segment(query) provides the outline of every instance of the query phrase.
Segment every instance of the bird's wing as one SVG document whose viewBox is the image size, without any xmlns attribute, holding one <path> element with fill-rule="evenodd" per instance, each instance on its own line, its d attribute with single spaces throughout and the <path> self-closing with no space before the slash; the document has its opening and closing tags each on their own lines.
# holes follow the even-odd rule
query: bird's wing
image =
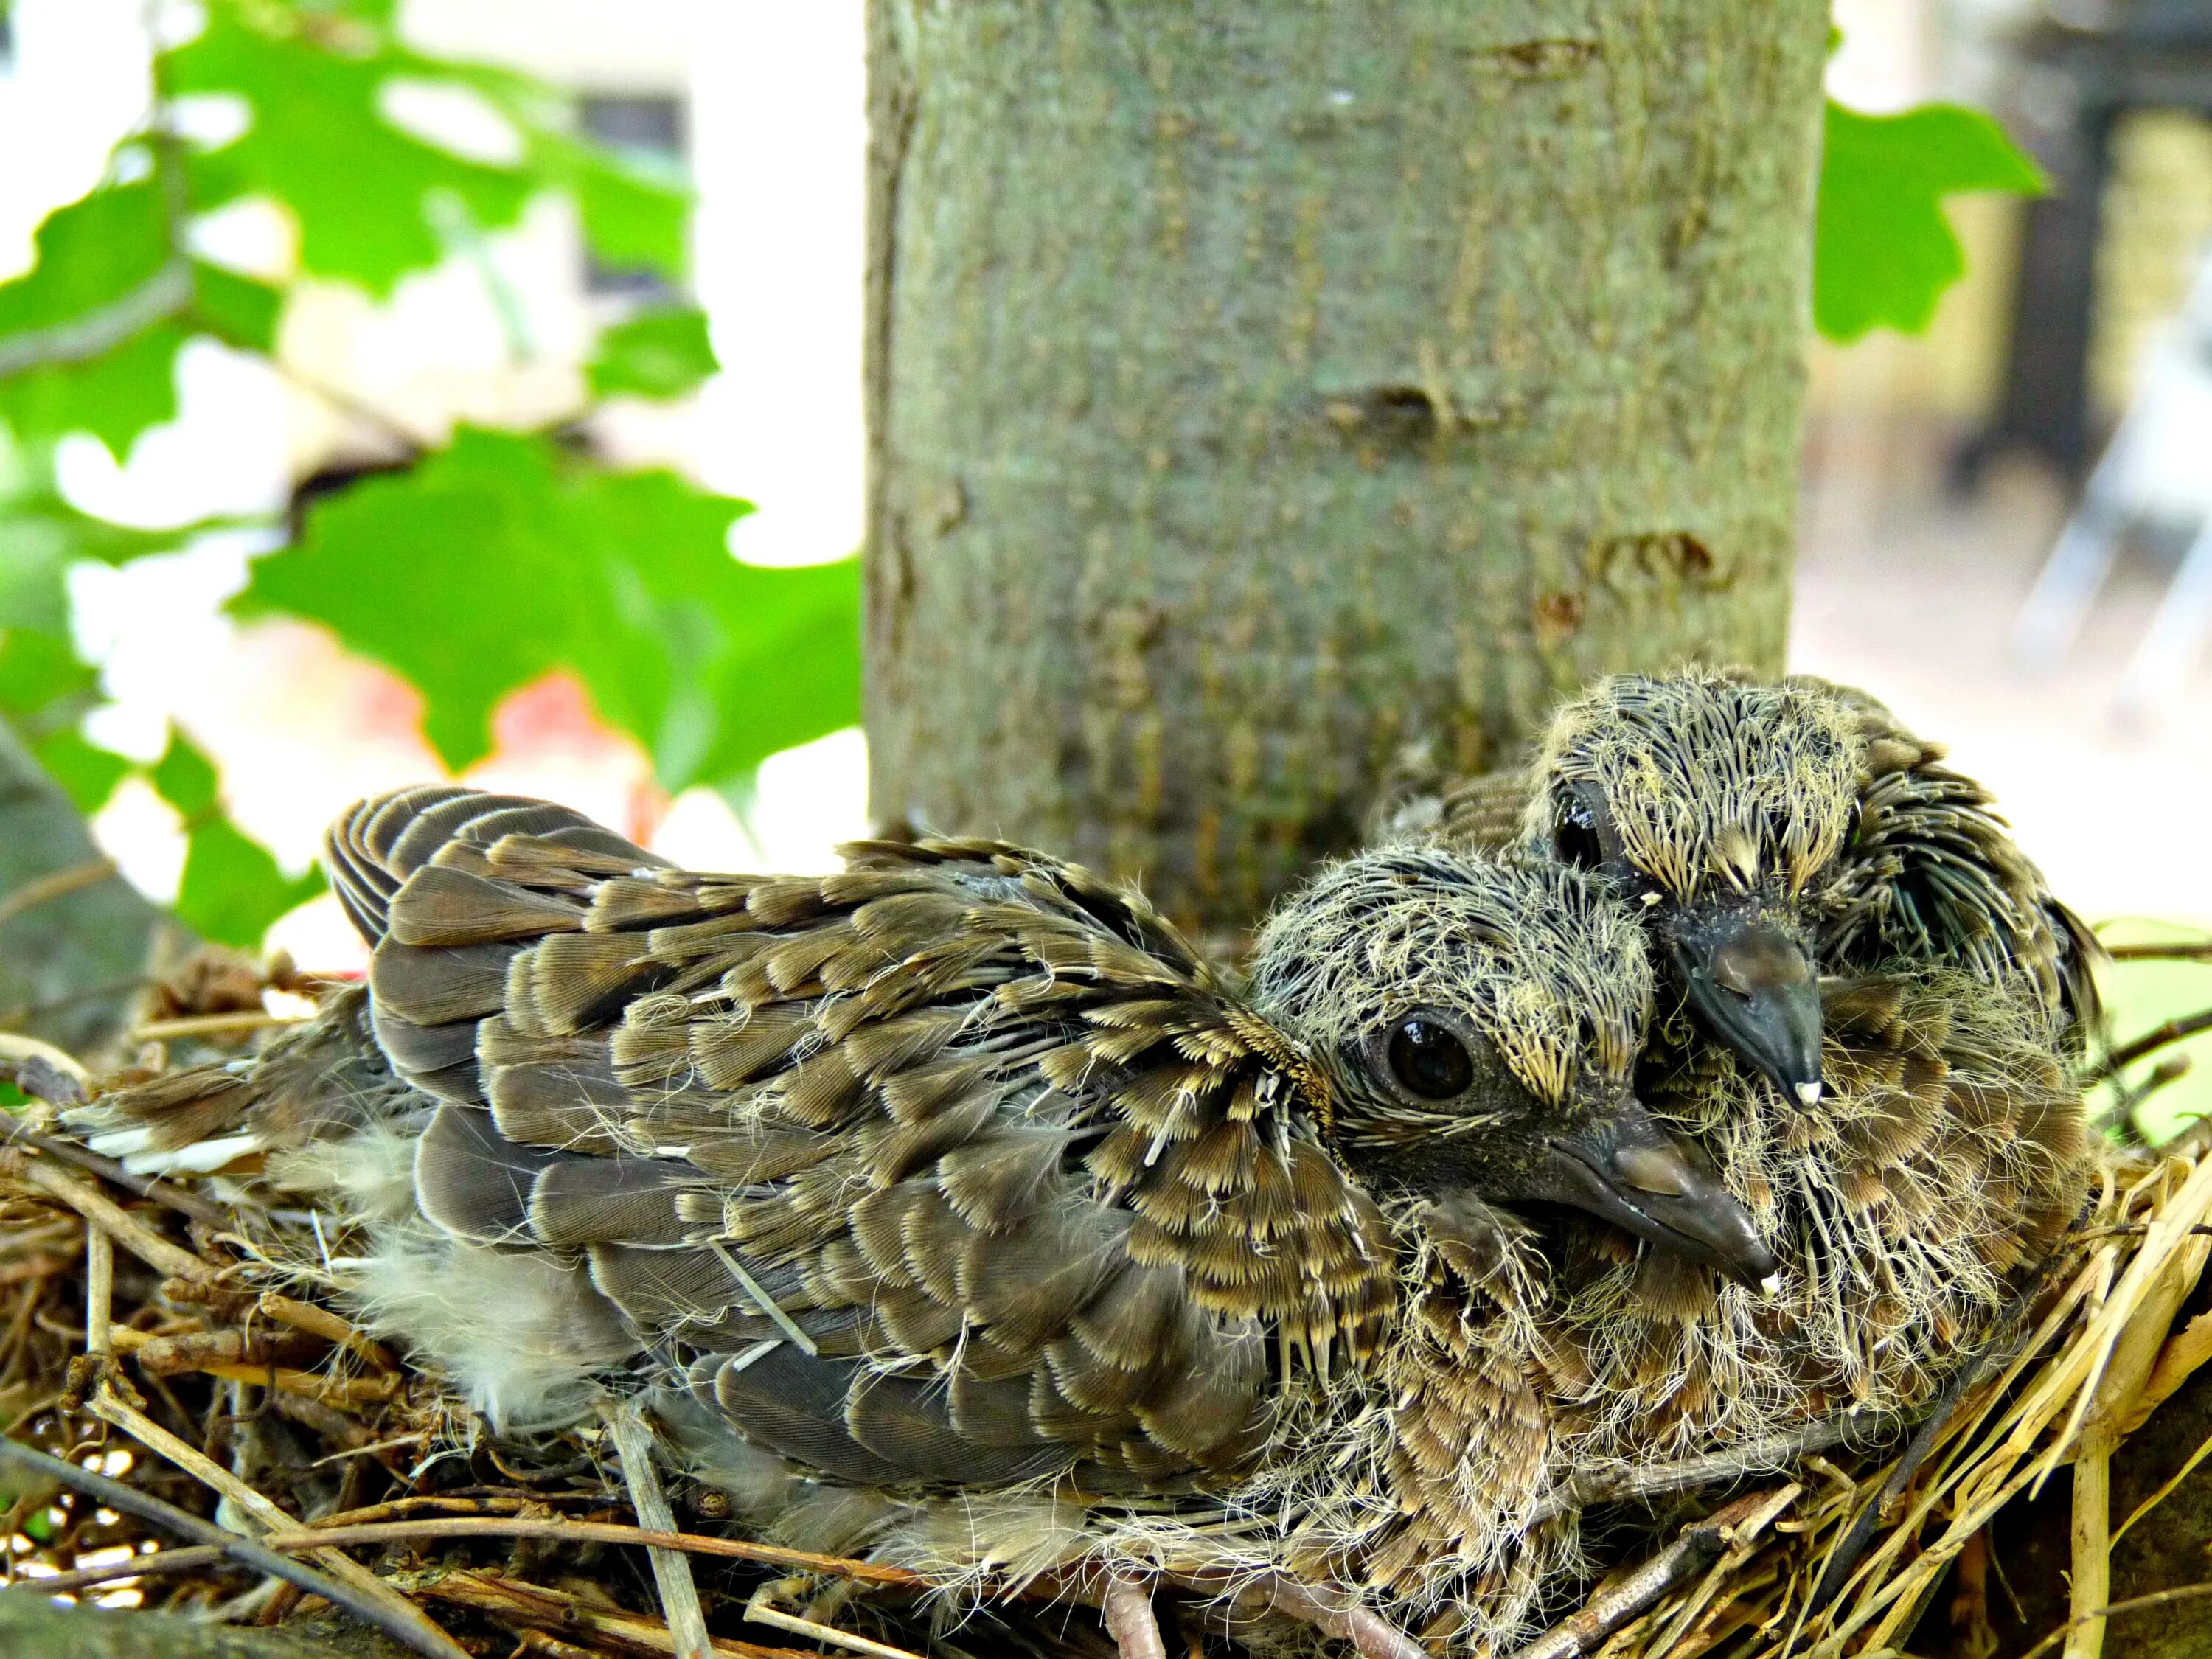
<svg viewBox="0 0 2212 1659">
<path fill-rule="evenodd" d="M 1823 918 L 1820 954 L 1825 965 L 1848 972 L 1867 972 L 1899 956 L 1926 966 L 1962 966 L 1995 984 L 2024 974 L 2047 1005 L 2069 1015 L 2080 1032 L 2094 1028 L 2100 1012 L 2093 969 L 2101 952 L 2084 923 L 2051 893 L 2039 869 L 2021 853 L 1984 787 L 1943 764 L 1944 750 L 1908 732 L 1886 708 L 1862 691 L 1819 683 L 1856 714 L 1865 747 L 1857 820 L 1849 842 L 1812 900 Z"/>
<path fill-rule="evenodd" d="M 1520 839 L 1527 811 L 1534 793 L 1533 774 L 1526 767 L 1480 774 L 1455 782 L 1443 794 L 1440 837 L 1453 845 L 1488 851 L 1504 848 Z"/>
<path fill-rule="evenodd" d="M 337 897 L 357 929 L 373 947 L 386 936 L 390 901 L 404 880 L 441 849 L 455 843 L 486 848 L 508 834 L 521 834 L 626 861 L 630 868 L 666 867 L 663 860 L 566 806 L 527 798 L 489 793 L 449 783 L 412 787 L 359 801 L 332 825 L 325 837 L 325 861 Z"/>
<path fill-rule="evenodd" d="M 843 1479 L 992 1484 L 1084 1462 L 1140 1476 L 1235 1463 L 1258 1443 L 1273 1377 L 1372 1346 L 1395 1281 L 1387 1224 L 1313 1137 L 1323 1085 L 1293 1044 L 1233 999 L 1166 922 L 1138 899 L 1044 856 L 981 841 L 859 845 L 841 874 L 792 878 L 699 874 L 663 867 L 602 830 L 484 830 L 538 808 L 415 796 L 366 805 L 336 835 L 359 911 L 383 919 L 370 976 L 375 1040 L 401 1076 L 445 1103 L 421 1139 L 414 1169 L 422 1212 L 460 1238 L 586 1261 L 592 1282 L 651 1346 L 688 1364 L 694 1387 L 755 1441 Z"/>
</svg>

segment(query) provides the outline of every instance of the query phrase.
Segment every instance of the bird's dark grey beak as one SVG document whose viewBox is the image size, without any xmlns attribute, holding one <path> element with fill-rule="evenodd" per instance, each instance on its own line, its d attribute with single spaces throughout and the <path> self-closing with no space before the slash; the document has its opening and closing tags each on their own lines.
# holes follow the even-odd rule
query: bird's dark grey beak
<svg viewBox="0 0 2212 1659">
<path fill-rule="evenodd" d="M 1632 1097 L 1571 1134 L 1548 1137 L 1552 1190 L 1538 1194 L 1583 1209 L 1656 1245 L 1719 1268 L 1746 1285 L 1763 1286 L 1778 1272 L 1778 1262 L 1760 1237 L 1751 1217 L 1729 1193 L 1704 1157 L 1660 1125 L 1640 1103 Z"/>
<path fill-rule="evenodd" d="M 1814 1106 L 1821 1097 L 1821 1004 L 1817 975 L 1804 948 L 1774 925 L 1753 914 L 1717 919 L 1710 926 L 1678 934 L 1674 949 L 1690 1006 L 1711 1031 L 1800 1104 Z"/>
</svg>

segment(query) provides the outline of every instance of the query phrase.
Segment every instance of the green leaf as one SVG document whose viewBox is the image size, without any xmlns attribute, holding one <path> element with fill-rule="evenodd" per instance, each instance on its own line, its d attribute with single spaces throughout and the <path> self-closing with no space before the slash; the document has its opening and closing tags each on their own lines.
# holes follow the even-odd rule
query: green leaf
<svg viewBox="0 0 2212 1659">
<path fill-rule="evenodd" d="M 1847 343 L 1881 325 L 1914 334 L 1927 328 L 1944 290 L 1965 272 L 1964 255 L 1942 212 L 1944 197 L 1983 190 L 2037 195 L 2045 187 L 2042 174 L 1987 115 L 1957 106 L 1931 103 L 1893 116 L 1864 115 L 1831 101 L 1826 105 L 1823 161 L 1819 186 L 1814 284 L 1814 322 L 1823 337 Z"/>
<path fill-rule="evenodd" d="M 159 795 L 183 816 L 189 828 L 195 820 L 218 809 L 218 776 L 211 761 L 181 733 L 173 731 L 165 754 L 149 769 L 148 776 Z"/>
<path fill-rule="evenodd" d="M 57 492 L 41 453 L 39 465 L 15 480 L 0 480 L 0 628 L 32 629 L 62 637 L 69 632 L 69 610 L 64 576 L 70 564 L 86 559 L 115 565 L 149 554 L 169 550 L 202 526 L 163 532 L 141 531 L 81 513 Z M 9 704 L 8 692 L 0 688 L 0 707 Z"/>
<path fill-rule="evenodd" d="M 240 349 L 265 354 L 274 351 L 277 321 L 284 297 L 280 289 L 204 261 L 193 261 L 194 295 L 190 314 L 192 321 L 218 340 Z"/>
<path fill-rule="evenodd" d="M 24 627 L 10 627 L 0 639 L 0 712 L 22 721 L 65 698 L 80 698 L 93 690 L 98 679 L 94 671 L 76 659 L 67 637 Z"/>
<path fill-rule="evenodd" d="M 29 273 L 0 287 L 0 350 L 10 335 L 66 329 L 95 318 L 155 279 L 170 259 L 167 225 L 159 192 L 151 179 L 105 186 L 48 216 L 35 234 L 37 262 Z M 50 362 L 0 379 L 0 417 L 20 439 L 52 438 L 73 430 L 90 431 L 121 458 L 140 431 L 175 416 L 174 359 L 188 332 L 174 319 L 155 319 L 100 354 L 81 361 Z"/>
<path fill-rule="evenodd" d="M 705 313 L 695 307 L 665 307 L 647 310 L 603 331 L 587 374 L 594 398 L 626 394 L 657 399 L 674 398 L 690 392 L 720 367 L 711 347 Z"/>
<path fill-rule="evenodd" d="M 858 720 L 858 562 L 770 570 L 741 564 L 726 551 L 727 530 L 747 505 L 702 491 L 668 471 L 607 475 L 562 451 L 550 438 L 460 429 L 452 446 L 407 472 L 364 481 L 312 510 L 301 545 L 258 560 L 240 610 L 285 612 L 329 625 L 349 647 L 386 664 L 424 692 L 427 737 L 456 769 L 487 752 L 490 714 L 505 695 L 558 668 L 576 672 L 605 718 L 645 746 L 665 787 L 738 785 L 767 755 Z"/>
<path fill-rule="evenodd" d="M 105 806 L 119 781 L 133 769 L 127 759 L 90 743 L 73 725 L 61 729 L 29 746 L 36 758 L 67 793 L 80 813 L 88 817 Z"/>
<path fill-rule="evenodd" d="M 185 862 L 173 911 L 179 920 L 208 939 L 245 950 L 257 949 L 271 923 L 324 890 L 325 879 L 319 868 L 288 879 L 269 851 L 239 830 L 228 818 L 217 814 L 194 828 L 189 834 Z"/>
<path fill-rule="evenodd" d="M 172 320 L 156 324 L 98 357 L 79 363 L 47 365 L 0 380 L 0 419 L 21 438 L 52 439 L 82 430 L 96 436 L 118 460 L 127 458 L 132 442 L 147 428 L 176 418 L 178 408 L 174 372 L 176 356 L 189 337 L 188 331 Z"/>
<path fill-rule="evenodd" d="M 682 278 L 687 265 L 690 192 L 678 179 L 650 169 L 635 159 L 615 156 L 602 148 L 562 134 L 541 131 L 532 135 L 531 159 L 549 180 L 566 189 L 576 202 L 585 241 L 592 252 L 606 265 L 620 269 L 645 269 L 673 281 Z"/>
<path fill-rule="evenodd" d="M 682 185 L 564 131 L 559 103 L 539 82 L 493 66 L 435 58 L 410 51 L 397 38 L 389 6 L 362 3 L 316 7 L 211 0 L 201 34 L 163 56 L 163 81 L 175 92 L 240 96 L 251 111 L 249 129 L 234 142 L 187 158 L 194 205 L 208 210 L 248 195 L 281 203 L 299 224 L 301 266 L 313 275 L 354 280 L 382 297 L 408 272 L 439 263 L 447 251 L 430 210 L 438 197 L 456 200 L 471 223 L 489 229 L 513 225 L 532 197 L 545 188 L 566 191 L 576 200 L 586 244 L 607 263 L 681 273 L 690 198 Z M 519 166 L 496 165 L 459 155 L 402 130 L 386 118 L 378 100 L 388 84 L 400 78 L 469 88 L 516 126 L 524 147 Z"/>
<path fill-rule="evenodd" d="M 97 700 L 97 672 L 76 658 L 67 638 L 16 626 L 0 636 L 0 712 L 27 749 L 60 785 L 80 812 L 88 815 L 102 807 L 131 766 L 125 759 L 90 744 L 77 727 L 82 716 Z"/>
<path fill-rule="evenodd" d="M 130 184 L 105 185 L 47 216 L 34 234 L 36 261 L 29 273 L 0 286 L 0 337 L 24 330 L 52 328 L 115 301 L 155 276 L 171 258 L 167 226 L 159 191 L 149 178 Z"/>
<path fill-rule="evenodd" d="M 222 810 L 216 770 L 207 757 L 182 733 L 173 730 L 167 749 L 146 774 L 157 793 L 183 816 L 186 835 L 186 856 L 173 914 L 204 938 L 241 949 L 256 949 L 270 923 L 322 890 L 325 878 L 314 869 L 298 878 L 286 878 L 270 851 L 240 831 Z"/>
<path fill-rule="evenodd" d="M 428 203 L 435 193 L 456 198 L 475 223 L 492 228 L 513 224 L 540 183 L 524 171 L 468 159 L 412 136 L 386 121 L 379 106 L 380 92 L 395 76 L 441 66 L 397 47 L 384 7 L 311 8 L 215 2 L 200 35 L 163 56 L 161 69 L 166 85 L 179 94 L 230 94 L 244 99 L 251 112 L 247 131 L 230 143 L 188 156 L 187 170 L 194 206 L 205 210 L 246 197 L 267 197 L 283 205 L 298 224 L 301 268 L 313 275 L 349 279 L 386 297 L 404 274 L 439 263 L 447 250 L 429 216 Z"/>
</svg>

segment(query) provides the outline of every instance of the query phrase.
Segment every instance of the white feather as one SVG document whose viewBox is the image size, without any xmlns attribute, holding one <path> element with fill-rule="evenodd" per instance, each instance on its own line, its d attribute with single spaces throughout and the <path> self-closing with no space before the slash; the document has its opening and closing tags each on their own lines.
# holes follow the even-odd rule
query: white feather
<svg viewBox="0 0 2212 1659">
<path fill-rule="evenodd" d="M 123 1158 L 125 1171 L 138 1175 L 165 1175 L 175 1173 L 211 1174 L 243 1158 L 253 1155 L 262 1150 L 258 1137 L 249 1133 L 226 1136 L 197 1142 L 169 1152 L 135 1152 Z"/>
<path fill-rule="evenodd" d="M 532 1255 L 503 1252 L 456 1241 L 420 1222 L 378 1228 L 375 1249 L 363 1261 L 352 1289 L 369 1328 L 406 1344 L 416 1359 L 440 1370 L 455 1391 L 500 1434 L 558 1428 L 586 1414 L 600 1392 L 599 1370 L 634 1354 L 638 1346 L 614 1309 L 592 1288 L 582 1272 Z"/>
</svg>

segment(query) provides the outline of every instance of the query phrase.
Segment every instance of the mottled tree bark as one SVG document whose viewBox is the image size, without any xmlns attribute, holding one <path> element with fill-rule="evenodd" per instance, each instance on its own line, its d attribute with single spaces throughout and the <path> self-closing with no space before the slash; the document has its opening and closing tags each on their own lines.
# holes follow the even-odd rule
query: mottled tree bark
<svg viewBox="0 0 2212 1659">
<path fill-rule="evenodd" d="M 871 526 L 868 562 L 868 715 L 878 815 L 1026 841 L 1133 875 L 1186 921 L 1238 926 L 1316 855 L 1348 845 L 1379 775 L 1408 738 L 1428 738 L 1454 767 L 1480 767 L 1532 727 L 1558 693 L 1600 672 L 1699 659 L 1779 668 L 1786 619 L 1825 5 L 1693 0 L 872 0 Z"/>
</svg>

